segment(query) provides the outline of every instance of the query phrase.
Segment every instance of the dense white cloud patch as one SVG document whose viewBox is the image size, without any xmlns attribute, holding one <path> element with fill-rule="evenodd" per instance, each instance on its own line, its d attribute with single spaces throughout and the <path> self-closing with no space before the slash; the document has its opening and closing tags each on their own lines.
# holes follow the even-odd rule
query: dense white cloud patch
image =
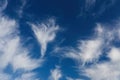
<svg viewBox="0 0 120 80">
<path fill-rule="evenodd" d="M 120 49 L 118 48 L 113 47 L 110 51 L 108 55 L 108 56 L 111 60 L 113 62 L 119 62 L 120 60 Z"/>
<path fill-rule="evenodd" d="M 59 28 L 58 24 L 57 26 L 56 24 L 54 20 L 55 19 L 49 19 L 48 22 L 44 23 L 46 22 L 39 24 L 35 25 L 37 24 L 31 24 L 32 28 L 37 39 L 40 44 L 41 48 L 41 57 L 44 57 L 47 47 L 47 44 L 55 39 L 56 35 L 56 32 Z"/>
<path fill-rule="evenodd" d="M 9 77 L 11 76 L 5 73 L 0 72 L 0 80 L 10 80 L 11 77 Z"/>
<path fill-rule="evenodd" d="M 62 76 L 62 74 L 59 66 L 56 66 L 56 68 L 52 70 L 51 69 L 51 74 L 49 78 L 49 80 L 60 80 L 60 79 Z"/>
</svg>

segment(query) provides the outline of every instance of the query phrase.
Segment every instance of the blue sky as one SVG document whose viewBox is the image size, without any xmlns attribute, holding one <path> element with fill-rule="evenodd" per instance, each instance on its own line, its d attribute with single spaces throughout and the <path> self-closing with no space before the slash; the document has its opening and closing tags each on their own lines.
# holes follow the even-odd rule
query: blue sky
<svg viewBox="0 0 120 80">
<path fill-rule="evenodd" d="M 120 78 L 120 16 L 120 0 L 1 0 L 0 3 L 0 80 L 119 80 Z"/>
</svg>

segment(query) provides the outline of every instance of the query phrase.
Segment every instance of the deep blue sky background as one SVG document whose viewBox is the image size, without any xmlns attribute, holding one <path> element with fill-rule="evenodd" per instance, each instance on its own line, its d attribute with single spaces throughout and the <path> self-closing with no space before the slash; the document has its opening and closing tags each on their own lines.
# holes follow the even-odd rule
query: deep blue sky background
<svg viewBox="0 0 120 80">
<path fill-rule="evenodd" d="M 111 4 L 111 0 L 97 0 L 96 3 L 95 7 L 88 10 L 89 11 L 85 10 L 85 0 L 28 0 L 27 2 L 27 6 L 25 6 L 24 11 L 24 13 L 22 19 L 20 20 L 21 24 L 23 24 L 24 26 L 25 21 L 35 21 L 39 20 L 40 21 L 51 17 L 55 17 L 57 21 L 58 24 L 62 27 L 68 30 L 63 32 L 66 32 L 64 33 L 63 33 L 65 38 L 67 38 L 67 40 L 68 44 L 70 40 L 71 42 L 75 41 L 78 38 L 85 38 L 83 37 L 91 33 L 91 31 L 93 28 L 96 22 L 105 22 L 103 23 L 109 22 L 114 20 L 119 17 L 120 12 L 119 5 L 120 1 L 118 0 L 111 6 L 107 7 L 106 10 L 104 11 L 100 14 L 101 7 L 104 3 L 106 6 L 110 4 Z M 9 0 L 9 4 L 5 12 L 7 14 L 14 18 L 18 18 L 18 16 L 15 9 L 19 8 L 21 1 L 19 0 L 13 0 L 15 1 Z M 74 41 L 73 38 L 70 38 L 74 36 Z M 92 14 L 94 13 L 95 15 Z"/>
<path fill-rule="evenodd" d="M 64 77 L 66 76 L 70 76 L 74 78 L 79 78 L 79 76 L 77 73 L 77 71 L 74 66 L 76 65 L 74 61 L 70 59 L 60 59 L 60 58 L 56 56 L 50 55 L 53 48 L 53 47 L 57 45 L 56 43 L 63 41 L 58 45 L 60 46 L 76 46 L 77 40 L 82 39 L 86 39 L 89 35 L 93 34 L 93 30 L 97 22 L 102 23 L 110 23 L 115 20 L 118 19 L 119 19 L 120 13 L 120 0 L 115 0 L 115 1 L 112 5 L 111 1 L 113 0 L 96 0 L 96 5 L 95 3 L 94 7 L 90 8 L 87 10 L 85 7 L 85 0 L 27 0 L 27 3 L 23 10 L 23 14 L 22 17 L 19 17 L 16 11 L 21 5 L 22 4 L 20 0 L 9 0 L 9 3 L 7 9 L 3 12 L 6 14 L 10 17 L 19 21 L 21 26 L 20 25 L 21 36 L 25 41 L 26 39 L 26 45 L 24 46 L 28 46 L 32 47 L 32 51 L 38 53 L 38 54 L 32 54 L 34 58 L 35 57 L 37 58 L 41 55 L 39 55 L 40 50 L 38 42 L 33 38 L 35 38 L 31 29 L 27 23 L 25 22 L 34 22 L 39 21 L 39 22 L 52 17 L 55 18 L 57 23 L 63 30 L 58 33 L 55 41 L 49 44 L 46 56 L 46 61 L 43 66 L 43 67 L 37 69 L 37 71 L 41 74 L 39 75 L 41 79 L 42 80 L 46 80 L 46 76 L 47 78 L 50 74 L 50 70 L 51 68 L 55 68 L 55 65 L 61 65 L 62 72 L 63 72 L 65 76 L 60 80 L 65 80 Z M 90 80 L 88 79 L 83 77 L 82 75 L 81 78 L 85 79 L 86 80 Z M 105 8 L 106 9 L 102 11 L 103 8 Z M 29 44 L 29 43 L 33 43 L 34 44 Z M 28 38 L 29 36 L 29 40 Z"/>
</svg>

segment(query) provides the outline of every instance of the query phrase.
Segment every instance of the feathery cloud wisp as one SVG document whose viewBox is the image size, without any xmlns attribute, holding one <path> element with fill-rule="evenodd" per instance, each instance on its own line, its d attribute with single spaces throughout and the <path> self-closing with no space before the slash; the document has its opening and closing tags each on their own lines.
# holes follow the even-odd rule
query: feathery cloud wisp
<svg viewBox="0 0 120 80">
<path fill-rule="evenodd" d="M 104 39 L 101 38 L 104 37 L 100 35 L 102 35 L 102 29 L 99 25 L 98 28 L 96 30 L 96 34 L 93 34 L 95 35 L 90 38 L 91 39 L 85 40 L 80 40 L 80 43 L 78 44 L 79 46 L 78 45 L 78 50 L 71 49 L 71 51 L 70 51 L 64 55 L 67 57 L 68 57 L 78 60 L 80 60 L 83 64 L 95 61 L 98 59 L 99 59 L 99 58 L 102 53 L 102 47 L 104 43 Z"/>
<path fill-rule="evenodd" d="M 81 40 L 80 39 L 81 44 L 80 42 L 77 48 L 77 49 L 72 48 L 72 50 L 70 47 L 70 50 L 66 50 L 62 49 L 65 54 L 65 56 L 73 59 L 77 61 L 78 62 L 82 62 L 83 66 L 80 64 L 78 64 L 78 68 L 80 69 L 80 74 L 82 74 L 81 71 L 82 70 L 84 76 L 88 77 L 92 80 L 119 80 L 120 74 L 120 50 L 119 46 L 114 45 L 117 43 L 119 43 L 120 38 L 119 40 L 120 33 L 119 35 L 120 28 L 119 23 L 116 23 L 114 26 L 116 27 L 113 29 L 110 28 L 109 25 L 97 24 L 97 28 L 95 28 L 95 32 L 92 37 L 89 38 L 91 39 Z M 109 60 L 105 60 L 101 61 L 101 59 L 103 56 Z M 88 65 L 86 63 L 92 63 Z M 71 78 L 67 78 L 71 80 L 73 79 Z M 102 73 L 98 75 L 97 73 Z M 106 27 L 107 25 L 107 29 Z"/>
<path fill-rule="evenodd" d="M 35 69 L 42 64 L 42 60 L 40 59 L 34 59 L 29 56 L 29 53 L 31 53 L 27 50 L 28 49 L 22 46 L 20 37 L 18 29 L 17 29 L 19 25 L 18 24 L 15 20 L 12 20 L 7 17 L 2 16 L 2 18 L 0 15 L 0 65 L 1 63 L 0 68 L 0 79 L 3 80 L 26 80 L 31 79 L 29 80 L 34 80 L 36 79 L 35 75 L 25 75 L 23 74 L 28 74 L 29 72 L 29 74 L 33 73 L 36 74 L 35 73 L 31 71 Z M 9 67 L 7 66 L 11 66 L 11 74 L 7 73 L 7 70 L 5 73 L 4 70 Z M 17 75 L 13 77 L 14 74 L 18 74 L 15 72 L 19 72 L 17 71 L 21 70 L 23 71 L 19 73 L 17 77 Z M 22 76 L 23 75 L 25 76 L 21 78 L 19 77 Z"/>
<path fill-rule="evenodd" d="M 42 23 L 37 25 L 33 24 L 31 24 L 32 28 L 37 39 L 40 44 L 41 48 L 41 57 L 44 57 L 47 47 L 47 44 L 55 39 L 56 35 L 56 31 L 59 29 L 58 25 L 56 25 L 54 20 L 52 19 L 48 19 L 50 20 L 46 23 Z"/>
</svg>

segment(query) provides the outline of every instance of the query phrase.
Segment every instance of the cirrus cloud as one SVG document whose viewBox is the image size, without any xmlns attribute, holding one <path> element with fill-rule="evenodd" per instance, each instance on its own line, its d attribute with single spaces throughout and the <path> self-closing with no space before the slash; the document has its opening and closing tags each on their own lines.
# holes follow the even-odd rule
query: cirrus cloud
<svg viewBox="0 0 120 80">
<path fill-rule="evenodd" d="M 35 25 L 37 24 L 30 24 L 32 27 L 33 33 L 34 31 L 35 36 L 39 43 L 41 47 L 41 57 L 44 57 L 45 55 L 46 50 L 47 48 L 47 44 L 55 39 L 56 35 L 56 33 L 59 29 L 59 26 L 57 25 L 56 24 L 54 20 L 55 19 L 49 19 L 47 23 L 43 23 L 39 24 Z"/>
</svg>

